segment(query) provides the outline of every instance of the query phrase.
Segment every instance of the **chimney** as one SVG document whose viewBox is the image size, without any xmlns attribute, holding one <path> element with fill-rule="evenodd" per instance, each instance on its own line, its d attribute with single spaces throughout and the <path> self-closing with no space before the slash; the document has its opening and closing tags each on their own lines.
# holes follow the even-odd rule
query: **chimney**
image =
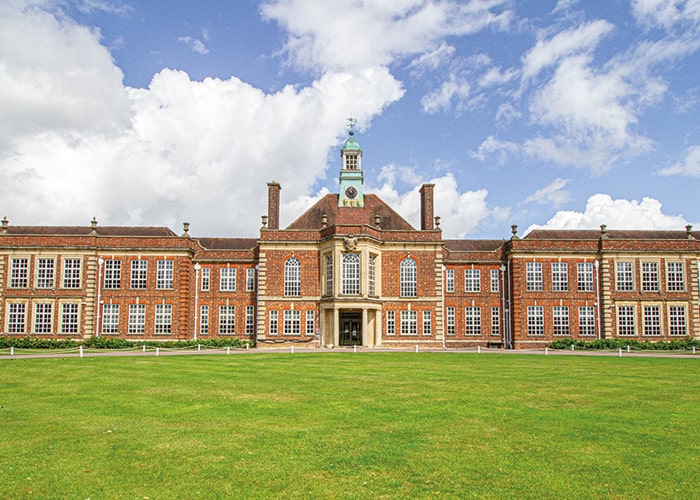
<svg viewBox="0 0 700 500">
<path fill-rule="evenodd" d="M 281 188 L 279 183 L 273 181 L 268 183 L 268 229 L 279 229 L 279 224 L 280 192 Z"/>
<path fill-rule="evenodd" d="M 434 200 L 433 193 L 435 184 L 423 184 L 420 189 L 421 201 L 421 230 L 434 230 Z"/>
</svg>

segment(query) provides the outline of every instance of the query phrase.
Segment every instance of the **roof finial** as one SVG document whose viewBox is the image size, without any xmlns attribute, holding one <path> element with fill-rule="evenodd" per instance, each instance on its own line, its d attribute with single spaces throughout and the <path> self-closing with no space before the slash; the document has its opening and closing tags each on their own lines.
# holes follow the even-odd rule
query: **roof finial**
<svg viewBox="0 0 700 500">
<path fill-rule="evenodd" d="M 349 128 L 349 134 L 350 136 L 354 136 L 355 129 L 354 131 L 354 129 L 357 123 L 356 119 L 352 117 L 348 117 L 347 119 L 346 117 L 347 124 L 348 130 Z"/>
</svg>

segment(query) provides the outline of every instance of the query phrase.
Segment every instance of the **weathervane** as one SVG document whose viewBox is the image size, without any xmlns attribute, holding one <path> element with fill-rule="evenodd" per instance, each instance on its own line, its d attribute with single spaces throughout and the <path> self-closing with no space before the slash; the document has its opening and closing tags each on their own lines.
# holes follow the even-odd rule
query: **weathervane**
<svg viewBox="0 0 700 500">
<path fill-rule="evenodd" d="M 349 135 L 352 136 L 354 135 L 354 128 L 357 122 L 356 118 L 351 117 L 347 118 L 346 117 L 347 125 L 347 126 L 349 130 Z"/>
</svg>

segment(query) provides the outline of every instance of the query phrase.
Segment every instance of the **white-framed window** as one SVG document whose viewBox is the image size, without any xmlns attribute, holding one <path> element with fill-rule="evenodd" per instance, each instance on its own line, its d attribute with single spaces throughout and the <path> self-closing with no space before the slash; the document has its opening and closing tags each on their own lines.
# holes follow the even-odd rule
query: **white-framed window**
<svg viewBox="0 0 700 500">
<path fill-rule="evenodd" d="M 578 262 L 577 265 L 577 290 L 581 292 L 594 291 L 594 285 L 593 262 Z"/>
<path fill-rule="evenodd" d="M 51 333 L 52 330 L 53 308 L 51 303 L 36 303 L 34 311 L 34 333 L 40 334 L 45 333 Z"/>
<path fill-rule="evenodd" d="M 156 304 L 155 309 L 155 334 L 172 334 L 172 304 Z"/>
<path fill-rule="evenodd" d="M 533 336 L 544 335 L 544 306 L 527 306 L 528 331 L 528 335 Z"/>
<path fill-rule="evenodd" d="M 200 319 L 199 324 L 199 331 L 200 335 L 208 335 L 209 331 L 209 305 L 201 305 L 199 313 L 200 314 L 199 319 Z"/>
<path fill-rule="evenodd" d="M 401 297 L 417 297 L 417 265 L 415 260 L 409 257 L 402 260 L 400 264 L 400 293 Z"/>
<path fill-rule="evenodd" d="M 300 335 L 300 310 L 284 310 L 284 316 L 283 335 Z"/>
<path fill-rule="evenodd" d="M 102 313 L 102 334 L 114 334 L 118 333 L 119 323 L 119 304 L 103 304 Z"/>
<path fill-rule="evenodd" d="M 570 335 L 569 306 L 553 306 L 553 334 L 558 336 L 565 335 Z"/>
<path fill-rule="evenodd" d="M 145 333 L 146 309 L 146 304 L 130 304 L 129 307 L 128 328 L 127 333 L 132 334 L 141 334 Z"/>
<path fill-rule="evenodd" d="M 255 307 L 252 305 L 246 305 L 246 313 L 245 334 L 251 335 L 255 333 Z"/>
<path fill-rule="evenodd" d="M 552 291 L 568 291 L 568 263 L 564 262 L 554 262 L 551 264 L 552 276 Z"/>
<path fill-rule="evenodd" d="M 53 288 L 54 286 L 55 260 L 52 258 L 37 258 L 36 274 L 36 288 L 46 289 Z"/>
<path fill-rule="evenodd" d="M 341 293 L 344 295 L 360 295 L 360 258 L 358 254 L 350 253 L 345 253 L 342 257 L 342 288 Z"/>
<path fill-rule="evenodd" d="M 369 296 L 376 296 L 376 256 L 370 254 L 368 264 L 368 290 Z"/>
<path fill-rule="evenodd" d="M 63 288 L 68 288 L 73 289 L 80 288 L 81 259 L 77 258 L 66 258 L 63 262 Z"/>
<path fill-rule="evenodd" d="M 669 314 L 668 318 L 669 324 L 669 334 L 672 336 L 683 336 L 687 335 L 686 311 L 686 307 L 681 305 L 671 305 L 669 308 Z"/>
<path fill-rule="evenodd" d="M 236 291 L 236 268 L 220 268 L 220 291 Z"/>
<path fill-rule="evenodd" d="M 315 311 L 313 310 L 307 310 L 306 313 L 306 332 L 304 332 L 308 335 L 314 335 L 315 333 Z"/>
<path fill-rule="evenodd" d="M 595 329 L 595 308 L 592 306 L 578 306 L 578 314 L 579 336 L 593 336 L 596 334 Z"/>
<path fill-rule="evenodd" d="M 79 321 L 79 303 L 63 303 L 61 306 L 61 318 L 60 331 L 65 334 L 78 333 Z"/>
<path fill-rule="evenodd" d="M 344 156 L 345 162 L 345 169 L 350 170 L 357 170 L 358 168 L 358 155 L 354 153 L 345 152 Z"/>
<path fill-rule="evenodd" d="M 276 310 L 272 310 L 270 311 L 269 312 L 269 334 L 272 335 L 278 335 L 278 311 Z"/>
<path fill-rule="evenodd" d="M 465 335 L 481 335 L 482 331 L 481 312 L 481 308 L 477 306 L 466 306 L 465 309 Z"/>
<path fill-rule="evenodd" d="M 642 291 L 649 292 L 654 292 L 659 290 L 658 262 L 641 262 L 642 278 Z"/>
<path fill-rule="evenodd" d="M 538 262 L 526 262 L 526 287 L 527 291 L 543 291 L 543 286 L 542 263 Z"/>
<path fill-rule="evenodd" d="M 7 333 L 25 333 L 26 325 L 26 314 L 27 310 L 26 303 L 8 303 Z"/>
<path fill-rule="evenodd" d="M 298 258 L 293 257 L 288 259 L 287 259 L 284 265 L 284 296 L 299 296 L 301 293 L 301 264 Z"/>
<path fill-rule="evenodd" d="M 211 282 L 211 269 L 209 268 L 202 268 L 201 271 L 201 290 L 204 291 L 208 291 L 210 290 Z"/>
<path fill-rule="evenodd" d="M 500 307 L 496 306 L 491 306 L 491 336 L 500 336 L 501 332 L 501 324 Z"/>
<path fill-rule="evenodd" d="M 465 269 L 464 276 L 465 274 L 465 292 L 481 292 L 481 277 L 479 269 Z"/>
<path fill-rule="evenodd" d="M 391 310 L 386 312 L 386 332 L 388 336 L 394 336 L 396 333 L 396 322 L 395 311 Z"/>
<path fill-rule="evenodd" d="M 683 262 L 667 262 L 667 291 L 684 291 L 685 289 L 684 280 L 684 269 Z"/>
<path fill-rule="evenodd" d="M 235 333 L 235 306 L 229 305 L 220 305 L 219 308 L 219 335 L 230 335 Z"/>
<path fill-rule="evenodd" d="M 401 320 L 400 325 L 400 329 L 401 335 L 415 336 L 418 334 L 417 323 L 417 311 L 413 310 L 402 310 L 400 316 Z"/>
<path fill-rule="evenodd" d="M 131 260 L 130 284 L 130 288 L 135 289 L 147 289 L 148 260 Z"/>
<path fill-rule="evenodd" d="M 247 268 L 246 271 L 246 291 L 250 292 L 255 291 L 255 275 L 256 271 L 255 268 Z"/>
<path fill-rule="evenodd" d="M 644 336 L 661 336 L 661 323 L 660 306 L 656 305 L 645 305 L 643 308 L 643 314 Z"/>
<path fill-rule="evenodd" d="M 497 269 L 491 269 L 490 272 L 490 289 L 492 293 L 496 293 L 499 292 L 499 270 Z"/>
<path fill-rule="evenodd" d="M 170 260 L 157 260 L 157 270 L 156 289 L 173 289 L 173 279 L 174 261 Z"/>
<path fill-rule="evenodd" d="M 633 262 L 616 262 L 616 286 L 618 291 L 631 291 L 634 289 L 633 280 Z"/>
<path fill-rule="evenodd" d="M 620 305 L 617 309 L 618 336 L 632 336 L 636 334 L 635 321 L 635 306 L 631 305 Z"/>
<path fill-rule="evenodd" d="M 424 336 L 428 336 L 432 335 L 432 315 L 430 310 L 424 310 L 422 314 L 422 333 Z"/>
<path fill-rule="evenodd" d="M 326 274 L 325 279 L 325 295 L 329 296 L 333 294 L 333 255 L 326 255 L 325 262 L 325 270 Z"/>
<path fill-rule="evenodd" d="M 455 334 L 455 306 L 447 306 L 446 310 L 447 322 L 447 335 L 454 336 Z"/>
<path fill-rule="evenodd" d="M 10 288 L 26 288 L 28 285 L 28 258 L 11 258 L 10 284 Z"/>
<path fill-rule="evenodd" d="M 119 289 L 121 285 L 121 268 L 122 264 L 121 260 L 109 259 L 104 261 L 104 278 L 103 287 L 106 289 Z"/>
<path fill-rule="evenodd" d="M 445 273 L 446 287 L 446 291 L 447 293 L 451 293 L 455 291 L 454 285 L 455 287 L 454 269 L 446 269 Z"/>
</svg>

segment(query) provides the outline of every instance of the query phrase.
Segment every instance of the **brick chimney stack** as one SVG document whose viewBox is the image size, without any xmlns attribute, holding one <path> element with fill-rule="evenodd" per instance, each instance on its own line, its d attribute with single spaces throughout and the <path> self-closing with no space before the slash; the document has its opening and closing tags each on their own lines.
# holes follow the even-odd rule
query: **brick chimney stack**
<svg viewBox="0 0 700 500">
<path fill-rule="evenodd" d="M 279 183 L 273 181 L 268 183 L 268 229 L 279 229 L 279 220 L 280 198 L 280 193 L 281 187 Z"/>
<path fill-rule="evenodd" d="M 434 184 L 423 184 L 420 189 L 421 203 L 420 209 L 421 211 L 421 230 L 433 230 L 434 228 Z"/>
</svg>

